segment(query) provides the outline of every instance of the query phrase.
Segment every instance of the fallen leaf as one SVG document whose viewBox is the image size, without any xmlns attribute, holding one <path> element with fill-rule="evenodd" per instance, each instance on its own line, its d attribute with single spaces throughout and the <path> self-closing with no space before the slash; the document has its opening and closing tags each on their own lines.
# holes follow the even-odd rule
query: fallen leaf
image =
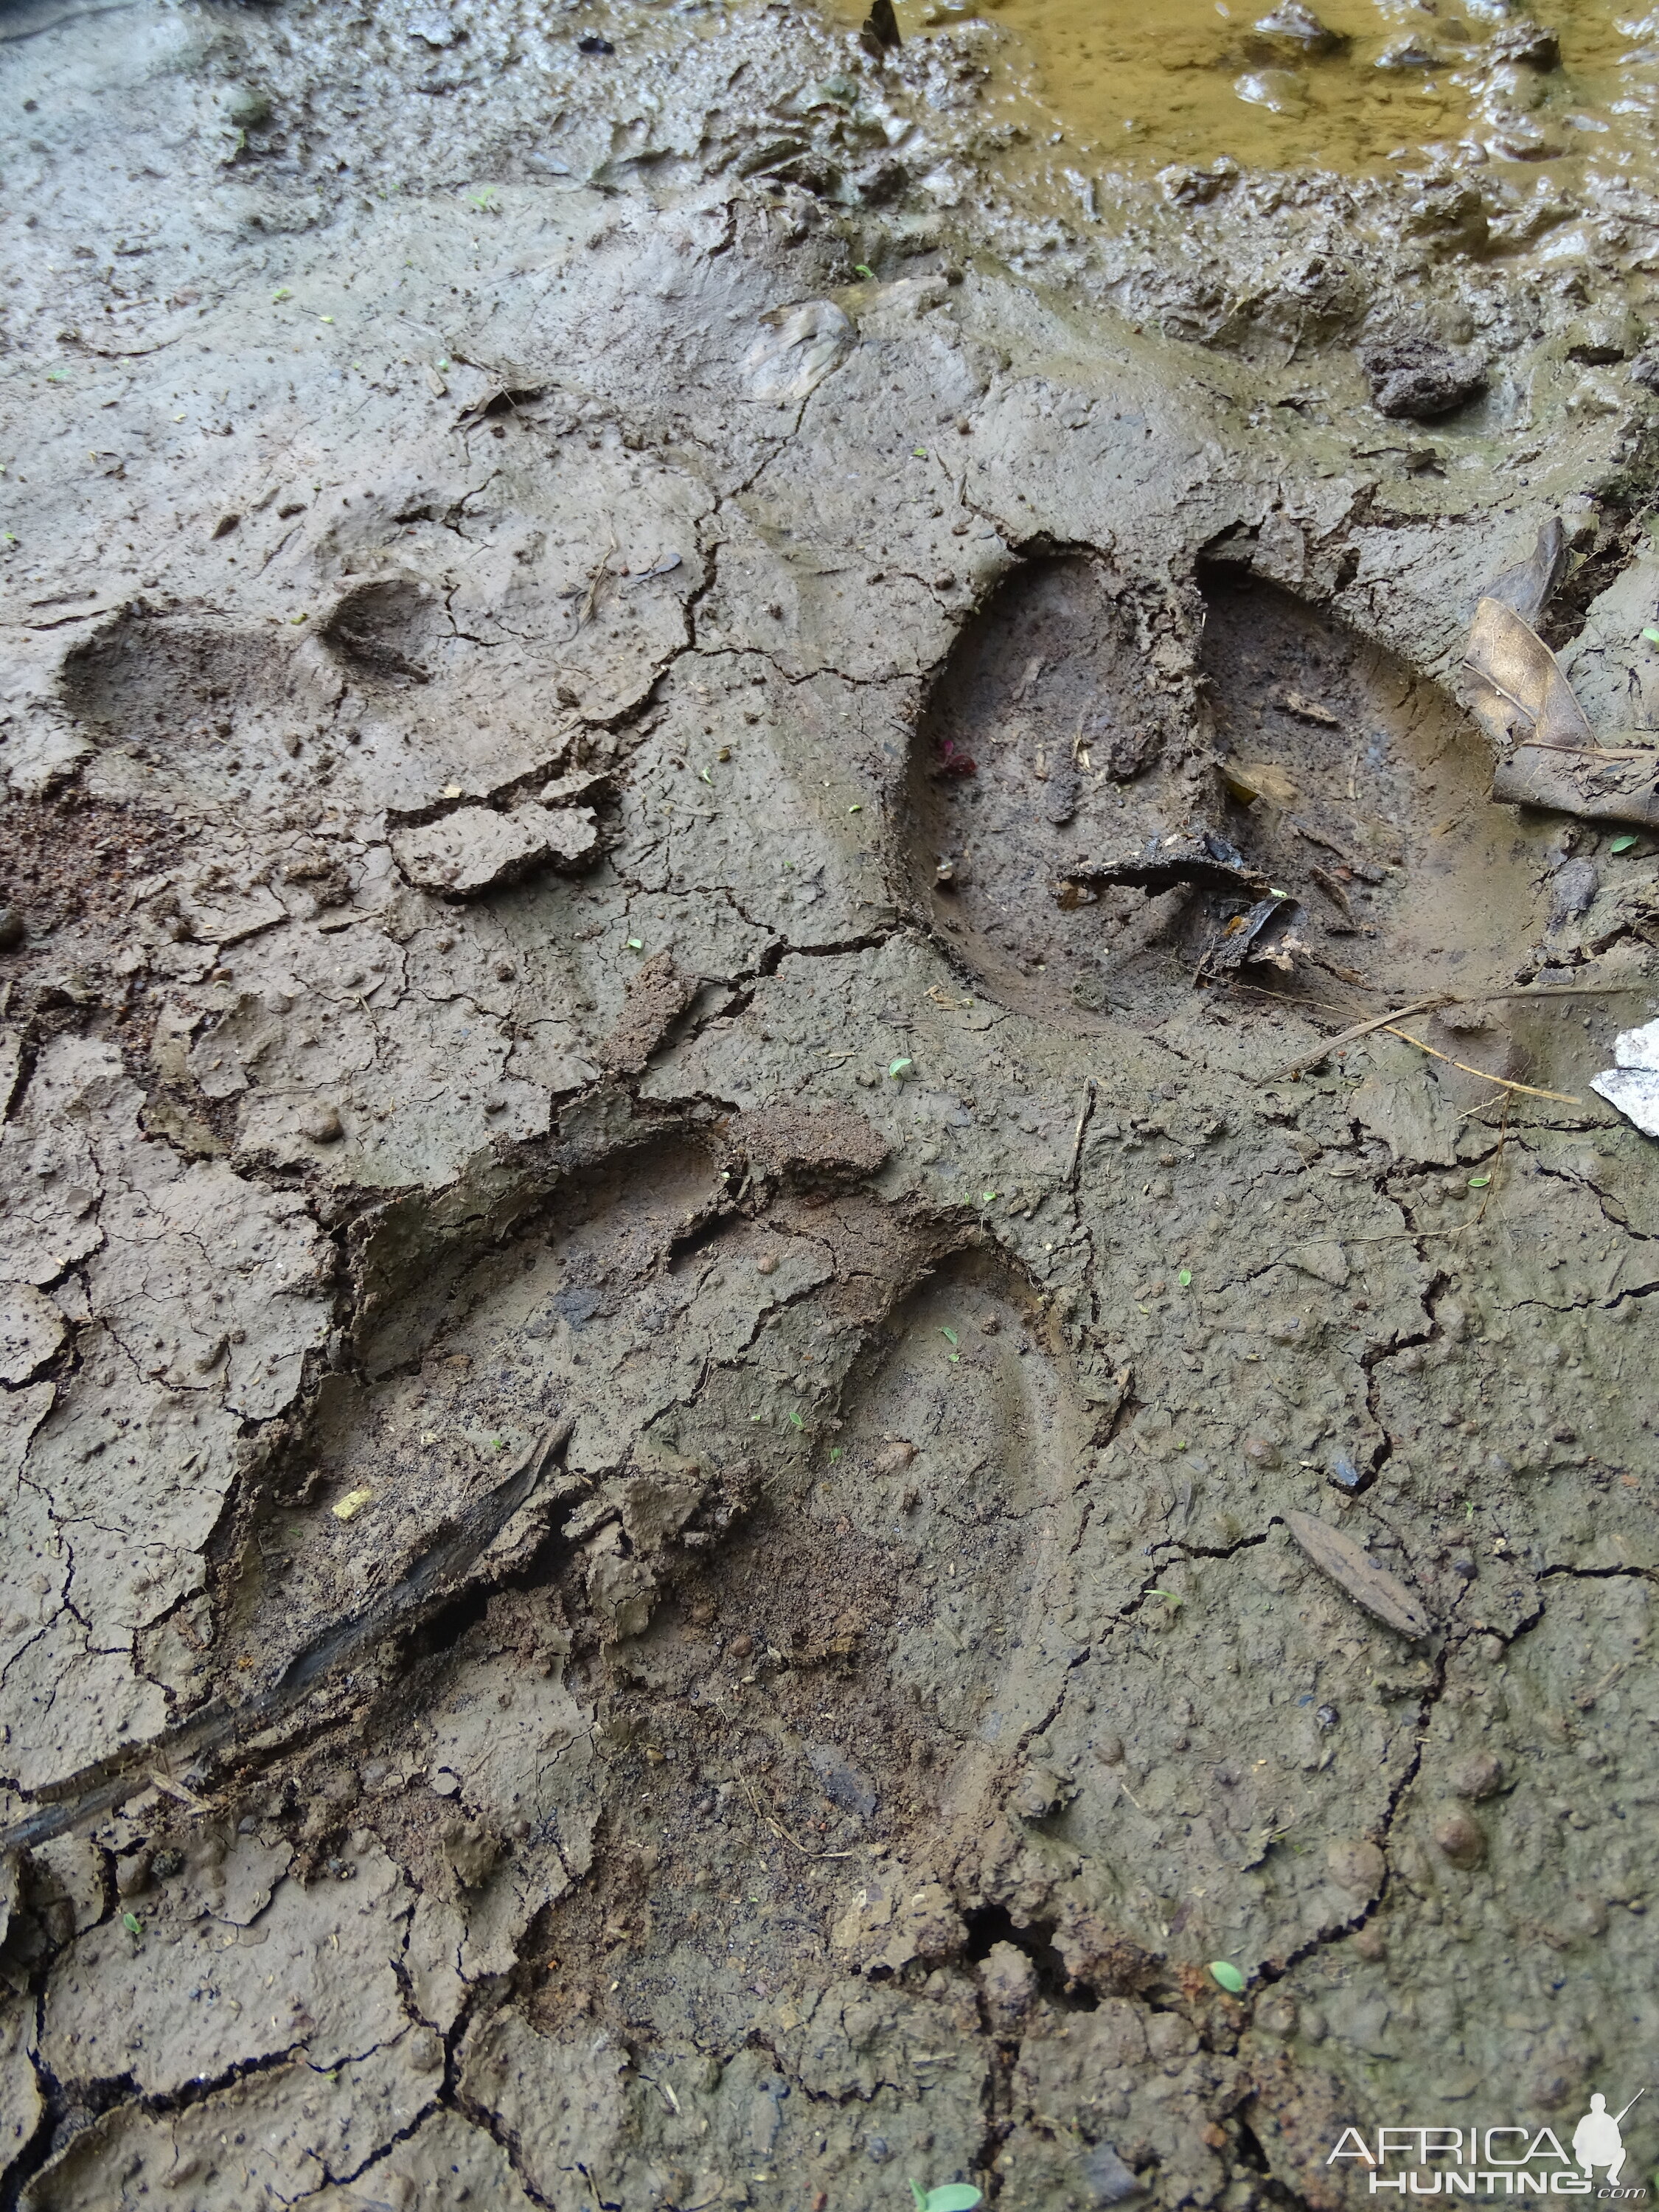
<svg viewBox="0 0 1659 2212">
<path fill-rule="evenodd" d="M 1488 597 L 1479 601 L 1463 665 L 1474 681 L 1475 715 L 1495 744 L 1504 749 L 1517 739 L 1572 747 L 1593 745 L 1594 738 L 1587 719 L 1553 653 L 1522 617 L 1504 601 Z"/>
<path fill-rule="evenodd" d="M 1288 691 L 1284 695 L 1282 704 L 1285 709 L 1298 718 L 1328 727 L 1340 727 L 1340 717 L 1328 709 L 1295 691 Z"/>
</svg>

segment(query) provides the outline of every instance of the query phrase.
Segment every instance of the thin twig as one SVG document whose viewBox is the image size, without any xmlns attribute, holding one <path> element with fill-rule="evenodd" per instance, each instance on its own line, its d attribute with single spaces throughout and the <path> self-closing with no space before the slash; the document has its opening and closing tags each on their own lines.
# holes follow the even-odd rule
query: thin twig
<svg viewBox="0 0 1659 2212">
<path fill-rule="evenodd" d="M 1561 1094 L 1492 1075 L 1469 1064 L 1458 1061 L 1389 1023 L 1381 1025 L 1386 1033 L 1399 1038 L 1438 1060 L 1498 1086 L 1509 1092 L 1534 1097 L 1582 1108 L 1583 1099 L 1568 1094 Z"/>
<path fill-rule="evenodd" d="M 1368 1018 L 1326 1040 L 1320 1041 L 1276 1071 L 1257 1079 L 1265 1082 L 1279 1080 L 1297 1071 L 1316 1065 L 1337 1049 L 1372 1032 L 1420 1012 L 1431 1010 L 1449 1003 L 1446 994 L 1434 994 L 1397 1010 Z"/>
<path fill-rule="evenodd" d="M 1096 1079 L 1091 1077 L 1087 1080 L 1084 1102 L 1076 1126 L 1073 1147 L 1066 1181 L 1067 1188 L 1075 1188 L 1079 1170 L 1081 1152 L 1085 1134 L 1096 1105 L 1097 1089 Z"/>
</svg>

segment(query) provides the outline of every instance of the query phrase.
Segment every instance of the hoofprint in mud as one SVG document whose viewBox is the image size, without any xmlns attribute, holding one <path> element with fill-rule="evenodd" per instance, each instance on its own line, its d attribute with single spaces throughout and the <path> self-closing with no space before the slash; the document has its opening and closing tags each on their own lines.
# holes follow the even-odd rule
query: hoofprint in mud
<svg viewBox="0 0 1659 2212">
<path fill-rule="evenodd" d="M 1565 356 L 1547 331 L 1470 421 L 1391 445 L 1351 356 L 1288 368 L 1156 337 L 1073 292 L 1036 293 L 911 208 L 732 174 L 760 122 L 712 123 L 705 40 L 651 149 L 622 64 L 535 170 L 494 146 L 476 66 L 501 37 L 572 85 L 586 62 L 508 10 L 373 18 L 354 59 L 394 143 L 362 144 L 325 15 L 137 8 L 94 25 L 13 11 L 4 63 L 38 143 L 8 179 L 24 299 L 3 368 L 9 420 L 3 1316 L 8 1517 L 0 1677 L 8 1857 L 0 2071 L 10 2197 L 40 2211 L 130 2203 L 879 2207 L 959 2177 L 1015 2208 L 1350 2202 L 1335 2141 L 1504 2091 L 1559 2131 L 1654 2037 L 1653 1403 L 1644 1299 L 1659 1280 L 1652 1150 L 1591 1089 L 1613 1035 L 1650 1012 L 1655 919 L 1638 840 L 1490 801 L 1491 751 L 1454 696 L 1474 609 L 1562 512 L 1601 587 L 1552 641 L 1595 728 L 1639 745 L 1657 565 L 1632 529 L 1652 403 L 1619 370 L 1559 421 Z M 857 100 L 920 105 L 926 71 L 769 19 L 731 31 L 771 94 L 837 68 Z M 386 189 L 418 112 L 465 188 Z M 317 161 L 346 147 L 370 191 Z"/>
</svg>

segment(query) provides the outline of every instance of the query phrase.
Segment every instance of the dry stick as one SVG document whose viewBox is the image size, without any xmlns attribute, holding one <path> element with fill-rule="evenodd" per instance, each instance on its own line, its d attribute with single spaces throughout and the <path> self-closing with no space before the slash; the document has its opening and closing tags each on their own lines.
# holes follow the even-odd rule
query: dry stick
<svg viewBox="0 0 1659 2212">
<path fill-rule="evenodd" d="M 1073 1144 L 1066 1181 L 1067 1188 L 1076 1188 L 1084 1139 L 1096 1105 L 1097 1088 L 1096 1079 L 1091 1077 L 1087 1081 L 1084 1103 L 1075 1129 Z"/>
<path fill-rule="evenodd" d="M 1395 1036 L 1436 1059 L 1508 1091 L 1580 1107 L 1584 1103 L 1579 1097 L 1566 1094 L 1561 1094 L 1495 1076 L 1466 1063 L 1460 1062 L 1389 1023 L 1382 1024 L 1386 1033 Z"/>
<path fill-rule="evenodd" d="M 1422 1012 L 1457 1006 L 1493 1003 L 1528 1003 L 1652 991 L 1650 981 L 1492 990 L 1469 994 L 1437 994 L 1386 1014 L 1376 1016 L 1316 1043 L 1306 1051 L 1274 1071 L 1253 1079 L 1262 1083 L 1276 1081 L 1314 1066 L 1334 1051 L 1364 1036 Z M 1241 986 L 1278 999 L 1281 994 L 1247 982 Z M 1333 1010 L 1328 1002 L 1306 1001 L 1322 1010 Z M 1557 1098 L 1563 1095 L 1542 1092 L 1535 1094 Z M 1486 1078 L 1497 1083 L 1503 1079 Z"/>
<path fill-rule="evenodd" d="M 1449 1003 L 1446 994 L 1437 994 L 1424 998 L 1402 1008 L 1370 1018 L 1316 1044 L 1271 1073 L 1257 1079 L 1264 1082 L 1277 1081 L 1329 1055 L 1332 1052 L 1376 1030 L 1385 1029 L 1395 1022 Z"/>
</svg>

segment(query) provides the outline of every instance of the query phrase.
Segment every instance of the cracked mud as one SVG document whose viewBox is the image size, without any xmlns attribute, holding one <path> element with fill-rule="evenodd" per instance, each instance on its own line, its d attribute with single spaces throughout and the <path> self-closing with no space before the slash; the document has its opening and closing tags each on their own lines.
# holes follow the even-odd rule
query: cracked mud
<svg viewBox="0 0 1659 2212">
<path fill-rule="evenodd" d="M 1653 840 L 1498 802 L 1459 665 L 1475 603 L 1561 517 L 1567 573 L 1540 623 L 1601 743 L 1652 749 L 1658 418 L 1639 322 L 1658 212 L 1631 182 L 1591 214 L 1519 158 L 1389 182 L 1186 171 L 1130 186 L 1086 237 L 1032 182 L 964 207 L 995 47 L 964 24 L 877 60 L 827 21 L 523 10 L 41 5 L 0 16 L 9 159 L 0 861 L 0 1407 L 8 1545 L 0 1589 L 0 2200 L 19 2206 L 878 2209 L 957 2178 L 1012 2212 L 1348 2204 L 1328 2150 L 1345 2126 L 1573 2122 L 1658 2049 L 1654 1355 L 1659 1188 L 1650 1144 L 1589 1087 L 1659 993 Z M 1359 352 L 1370 341 L 1478 352 L 1480 392 L 1430 424 L 1379 414 Z M 1638 2105 L 1626 2138 L 1650 2174 L 1659 2116 Z"/>
</svg>

